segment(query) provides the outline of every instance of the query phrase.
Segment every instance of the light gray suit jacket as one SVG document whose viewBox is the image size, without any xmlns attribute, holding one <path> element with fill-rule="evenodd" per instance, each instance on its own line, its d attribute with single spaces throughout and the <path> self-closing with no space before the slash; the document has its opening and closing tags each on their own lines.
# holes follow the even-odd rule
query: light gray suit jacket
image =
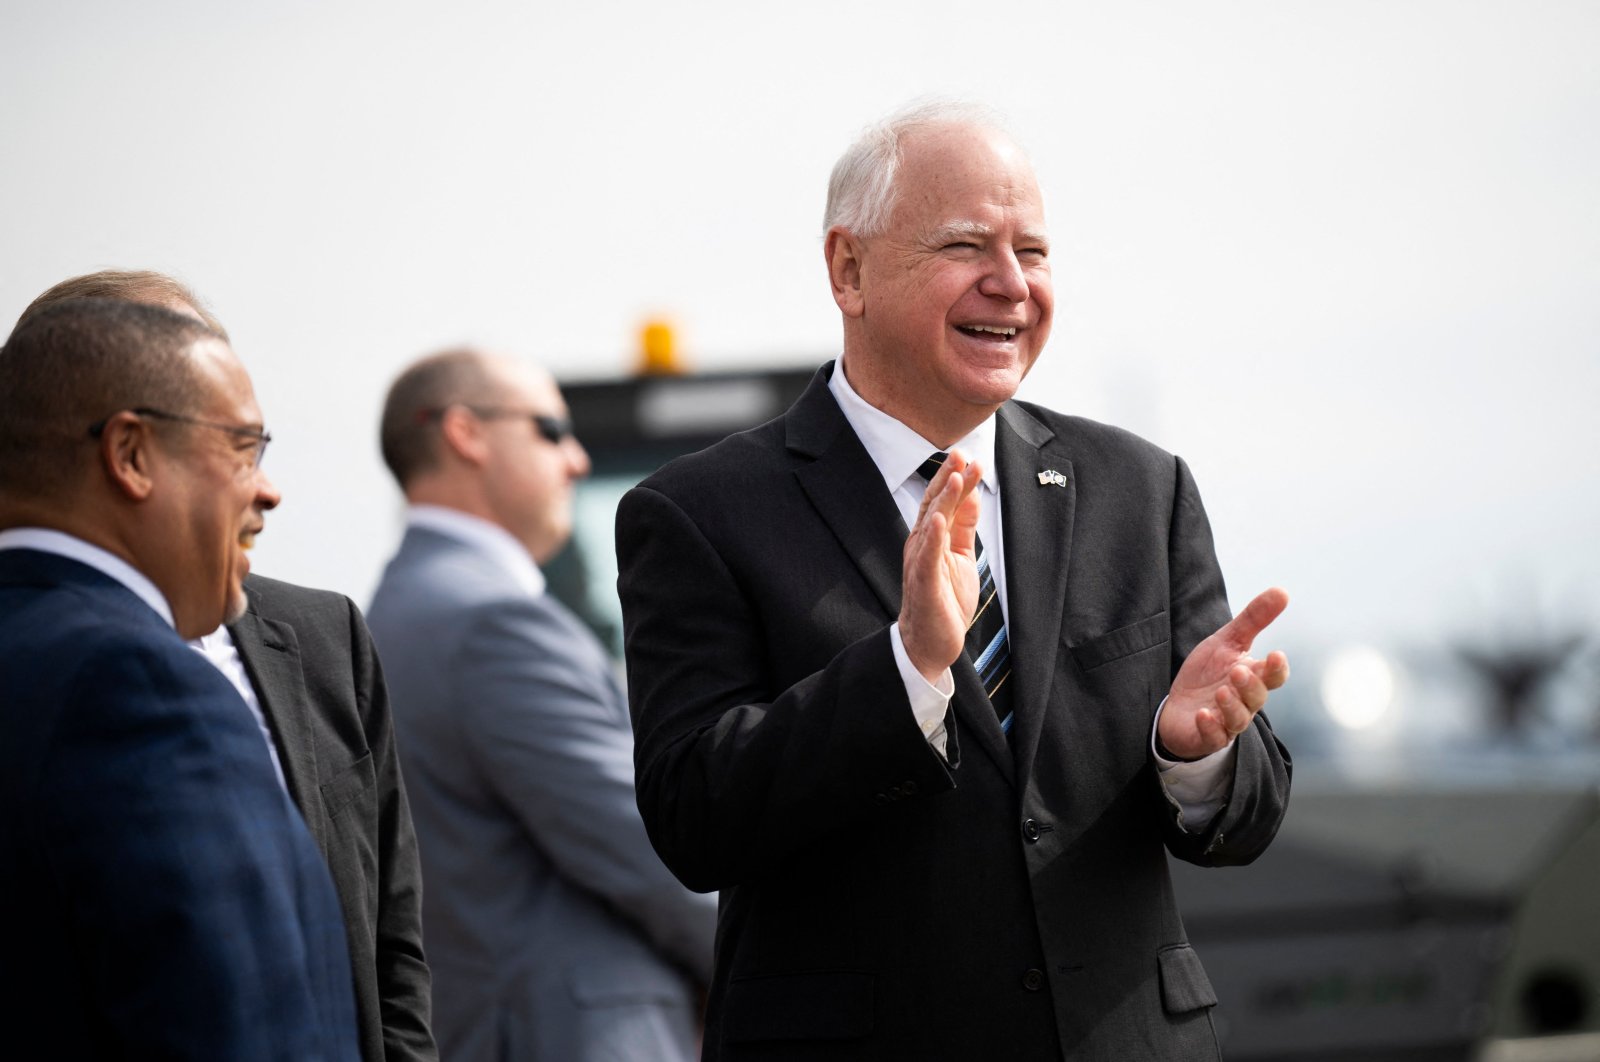
<svg viewBox="0 0 1600 1062">
<path fill-rule="evenodd" d="M 652 850 L 636 807 L 629 711 L 606 654 L 591 633 L 551 596 L 530 597 L 495 561 L 471 545 L 429 529 L 411 527 L 385 572 L 368 615 L 383 658 L 425 874 L 423 925 L 434 989 L 434 1029 L 442 1057 L 457 1062 L 510 1058 L 577 1062 L 592 1058 L 689 1059 L 697 1054 L 696 988 L 709 983 L 716 899 L 690 892 L 674 879 Z"/>
</svg>

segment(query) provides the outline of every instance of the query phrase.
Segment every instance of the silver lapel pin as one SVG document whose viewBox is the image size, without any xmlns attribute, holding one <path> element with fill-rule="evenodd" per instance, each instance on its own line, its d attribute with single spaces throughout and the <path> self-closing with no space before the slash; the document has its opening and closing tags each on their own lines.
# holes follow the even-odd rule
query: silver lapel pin
<svg viewBox="0 0 1600 1062">
<path fill-rule="evenodd" d="M 1042 470 L 1037 474 L 1039 485 L 1043 486 L 1052 485 L 1064 488 L 1067 484 L 1067 479 L 1063 474 L 1053 469 Z"/>
</svg>

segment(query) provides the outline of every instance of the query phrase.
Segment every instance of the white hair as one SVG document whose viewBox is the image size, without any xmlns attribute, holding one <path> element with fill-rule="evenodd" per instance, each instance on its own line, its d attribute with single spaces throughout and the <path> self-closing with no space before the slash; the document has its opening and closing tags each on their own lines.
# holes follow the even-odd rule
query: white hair
<svg viewBox="0 0 1600 1062">
<path fill-rule="evenodd" d="M 909 132 L 924 127 L 942 125 L 974 126 L 999 132 L 1015 141 L 1000 112 L 982 103 L 948 99 L 918 99 L 865 129 L 835 164 L 829 182 L 823 225 L 824 234 L 838 226 L 866 239 L 880 234 L 886 229 L 896 200 L 895 180 L 902 158 L 902 140 Z"/>
</svg>

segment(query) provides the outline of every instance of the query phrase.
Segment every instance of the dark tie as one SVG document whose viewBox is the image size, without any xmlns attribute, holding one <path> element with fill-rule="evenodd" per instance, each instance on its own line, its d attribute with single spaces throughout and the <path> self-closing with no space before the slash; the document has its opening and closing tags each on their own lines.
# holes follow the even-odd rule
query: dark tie
<svg viewBox="0 0 1600 1062">
<path fill-rule="evenodd" d="M 978 605 L 966 632 L 965 652 L 977 672 L 1002 728 L 1008 735 L 1014 720 L 1011 707 L 1011 691 L 1008 682 L 1011 671 L 1010 651 L 1004 619 L 987 553 L 980 538 L 975 538 L 979 583 Z M 917 470 L 919 476 L 930 483 L 948 455 L 943 452 L 935 452 Z"/>
</svg>

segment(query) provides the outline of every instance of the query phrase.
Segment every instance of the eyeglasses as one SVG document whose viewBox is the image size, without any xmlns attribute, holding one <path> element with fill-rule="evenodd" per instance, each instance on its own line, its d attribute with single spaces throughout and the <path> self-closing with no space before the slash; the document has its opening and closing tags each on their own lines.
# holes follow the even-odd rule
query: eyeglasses
<svg viewBox="0 0 1600 1062">
<path fill-rule="evenodd" d="M 507 407 L 462 405 L 479 419 L 487 420 L 509 418 L 527 419 L 531 422 L 540 436 L 552 444 L 558 445 L 575 434 L 570 418 L 560 417 L 517 408 Z M 417 420 L 422 423 L 441 418 L 445 412 L 445 408 L 428 408 L 417 411 Z"/>
<path fill-rule="evenodd" d="M 254 444 L 253 465 L 259 469 L 268 445 L 272 440 L 271 434 L 263 429 L 220 423 L 146 407 L 141 407 L 128 410 L 137 416 L 207 427 L 241 438 L 253 440 Z M 109 416 L 89 426 L 88 436 L 99 439 L 111 417 Z"/>
</svg>

